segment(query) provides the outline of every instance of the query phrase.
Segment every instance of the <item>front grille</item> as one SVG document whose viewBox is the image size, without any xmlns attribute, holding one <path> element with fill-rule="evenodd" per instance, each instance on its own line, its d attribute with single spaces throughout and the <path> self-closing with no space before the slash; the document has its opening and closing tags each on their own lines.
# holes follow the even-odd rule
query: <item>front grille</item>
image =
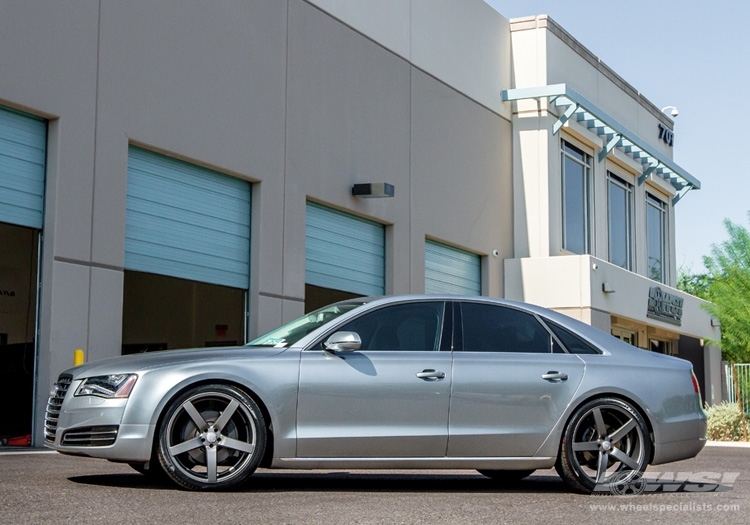
<svg viewBox="0 0 750 525">
<path fill-rule="evenodd" d="M 48 402 L 45 415 L 45 441 L 50 443 L 54 442 L 61 407 L 66 394 L 72 382 L 72 376 L 68 374 L 62 374 L 52 388 Z"/>
<path fill-rule="evenodd" d="M 80 427 L 68 430 L 62 436 L 61 444 L 65 446 L 108 446 L 114 444 L 118 431 L 118 425 L 111 425 L 109 426 L 102 426 Z"/>
</svg>

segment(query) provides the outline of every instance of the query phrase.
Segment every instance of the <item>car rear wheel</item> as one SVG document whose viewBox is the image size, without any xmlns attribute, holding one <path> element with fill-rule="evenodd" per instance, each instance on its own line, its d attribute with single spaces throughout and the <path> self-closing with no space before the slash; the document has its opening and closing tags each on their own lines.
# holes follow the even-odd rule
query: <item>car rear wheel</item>
<svg viewBox="0 0 750 525">
<path fill-rule="evenodd" d="M 231 488 L 243 482 L 255 471 L 264 453 L 266 441 L 266 427 L 261 411 L 253 399 L 239 389 L 228 385 L 203 385 L 189 390 L 174 400 L 168 407 L 160 424 L 158 453 L 159 461 L 167 475 L 180 486 L 194 490 L 217 490 Z"/>
<path fill-rule="evenodd" d="M 490 478 L 495 481 L 502 484 L 508 484 L 517 482 L 530 475 L 535 471 L 531 469 L 527 470 L 495 470 L 481 469 L 477 471 L 483 475 Z"/>
<path fill-rule="evenodd" d="M 576 491 L 587 493 L 606 493 L 619 494 L 638 490 L 641 476 L 647 465 L 650 458 L 651 444 L 647 425 L 638 410 L 626 401 L 615 398 L 604 398 L 590 401 L 579 408 L 570 419 L 564 432 L 557 469 L 564 481 Z"/>
</svg>

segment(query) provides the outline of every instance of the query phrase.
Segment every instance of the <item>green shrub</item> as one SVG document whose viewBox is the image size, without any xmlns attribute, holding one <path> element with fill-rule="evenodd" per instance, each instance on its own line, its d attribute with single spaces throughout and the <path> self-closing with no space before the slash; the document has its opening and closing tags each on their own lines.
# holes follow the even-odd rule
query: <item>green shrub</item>
<svg viewBox="0 0 750 525">
<path fill-rule="evenodd" d="M 721 403 L 707 408 L 708 420 L 707 436 L 709 440 L 724 441 L 740 441 L 744 440 L 744 436 L 742 428 L 742 416 L 737 403 L 730 403 L 725 401 Z"/>
</svg>

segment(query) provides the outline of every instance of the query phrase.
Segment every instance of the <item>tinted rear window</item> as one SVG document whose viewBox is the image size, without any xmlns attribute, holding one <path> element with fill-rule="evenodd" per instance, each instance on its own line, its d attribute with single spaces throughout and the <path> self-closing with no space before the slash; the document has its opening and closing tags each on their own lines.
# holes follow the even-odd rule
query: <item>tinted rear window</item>
<svg viewBox="0 0 750 525">
<path fill-rule="evenodd" d="M 600 353 L 594 346 L 575 335 L 566 329 L 545 319 L 546 323 L 553 332 L 560 340 L 569 352 L 575 354 L 598 354 Z"/>
</svg>

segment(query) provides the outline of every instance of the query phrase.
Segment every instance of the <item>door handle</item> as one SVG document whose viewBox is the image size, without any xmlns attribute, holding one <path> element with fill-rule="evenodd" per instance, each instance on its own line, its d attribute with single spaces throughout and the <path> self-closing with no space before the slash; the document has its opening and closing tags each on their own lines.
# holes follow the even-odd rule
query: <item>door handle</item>
<svg viewBox="0 0 750 525">
<path fill-rule="evenodd" d="M 567 374 L 556 371 L 550 371 L 540 376 L 545 380 L 552 382 L 558 382 L 565 381 L 569 378 Z"/>
<path fill-rule="evenodd" d="M 445 372 L 439 371 L 432 369 L 426 369 L 421 372 L 415 374 L 417 378 L 430 380 L 437 379 L 445 379 Z"/>
</svg>

